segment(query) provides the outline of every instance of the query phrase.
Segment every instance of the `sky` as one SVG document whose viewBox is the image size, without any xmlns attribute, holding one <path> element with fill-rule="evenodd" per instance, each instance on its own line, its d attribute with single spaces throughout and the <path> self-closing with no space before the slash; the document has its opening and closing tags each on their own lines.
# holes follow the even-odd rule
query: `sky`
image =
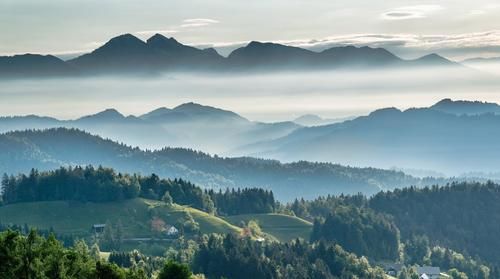
<svg viewBox="0 0 500 279">
<path fill-rule="evenodd" d="M 225 56 L 233 49 L 254 40 L 276 42 L 319 50 L 334 46 L 351 44 L 384 47 L 404 58 L 413 58 L 434 52 L 455 60 L 462 60 L 467 58 L 500 56 L 500 2 L 490 0 L 475 0 L 412 1 L 404 0 L 336 0 L 255 0 L 249 1 L 227 0 L 151 0 L 147 1 L 119 0 L 46 0 L 1 0 L 0 8 L 0 55 L 9 55 L 21 53 L 33 53 L 54 54 L 65 57 L 87 52 L 98 47 L 114 36 L 125 33 L 131 33 L 143 39 L 158 33 L 175 38 L 183 43 L 201 47 L 215 46 Z"/>
</svg>

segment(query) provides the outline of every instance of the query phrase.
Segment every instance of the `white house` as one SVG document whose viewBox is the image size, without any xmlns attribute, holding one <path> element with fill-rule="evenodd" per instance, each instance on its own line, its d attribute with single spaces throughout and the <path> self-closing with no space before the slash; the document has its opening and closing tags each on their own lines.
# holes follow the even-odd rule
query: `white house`
<svg viewBox="0 0 500 279">
<path fill-rule="evenodd" d="M 167 224 L 166 233 L 169 236 L 175 236 L 179 234 L 179 230 L 174 226 L 168 226 Z"/>
<path fill-rule="evenodd" d="M 437 279 L 441 278 L 440 272 L 440 268 L 438 267 L 427 266 L 423 266 L 421 267 L 417 267 L 417 272 L 419 276 L 420 279 Z"/>
</svg>

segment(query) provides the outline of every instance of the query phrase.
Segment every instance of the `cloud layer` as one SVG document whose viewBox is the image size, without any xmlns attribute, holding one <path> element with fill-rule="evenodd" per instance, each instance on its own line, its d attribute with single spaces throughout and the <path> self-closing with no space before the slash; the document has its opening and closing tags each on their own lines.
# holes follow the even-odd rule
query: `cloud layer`
<svg viewBox="0 0 500 279">
<path fill-rule="evenodd" d="M 439 5 L 416 5 L 414 6 L 409 6 L 399 7 L 392 10 L 386 12 L 381 15 L 381 18 L 387 20 L 398 20 L 415 19 L 424 18 L 432 14 L 445 9 Z"/>
</svg>

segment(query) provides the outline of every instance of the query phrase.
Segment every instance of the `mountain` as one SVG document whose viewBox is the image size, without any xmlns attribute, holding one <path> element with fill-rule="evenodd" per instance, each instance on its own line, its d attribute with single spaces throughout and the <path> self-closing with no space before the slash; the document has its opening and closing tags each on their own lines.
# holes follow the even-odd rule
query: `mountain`
<svg viewBox="0 0 500 279">
<path fill-rule="evenodd" d="M 474 64 L 487 63 L 485 64 L 491 63 L 493 64 L 500 63 L 500 57 L 494 57 L 486 58 L 481 57 L 477 58 L 474 58 L 463 60 L 462 63 L 467 64 Z"/>
<path fill-rule="evenodd" d="M 246 46 L 236 49 L 228 56 L 228 63 L 233 67 L 245 69 L 262 68 L 269 68 L 304 67 L 311 67 L 316 60 L 316 56 L 314 52 L 301 48 L 272 43 L 265 43 L 253 41 Z"/>
<path fill-rule="evenodd" d="M 118 112 L 117 110 L 113 109 L 107 109 L 103 111 L 96 114 L 82 117 L 76 120 L 78 122 L 108 122 L 121 121 L 125 119 L 125 116 Z"/>
<path fill-rule="evenodd" d="M 69 64 L 85 71 L 91 71 L 99 73 L 110 71 L 123 71 L 146 70 L 149 68 L 149 64 L 154 63 L 155 59 L 155 55 L 151 51 L 146 43 L 131 34 L 125 34 L 113 38 L 103 45 L 90 53 L 83 55 L 68 61 Z"/>
<path fill-rule="evenodd" d="M 492 103 L 476 101 L 468 101 L 460 100 L 454 101 L 450 99 L 443 99 L 434 105 L 430 107 L 431 109 L 448 113 L 459 115 L 465 114 L 468 115 L 476 115 L 483 114 L 487 113 L 500 114 L 500 107 L 497 103 Z"/>
<path fill-rule="evenodd" d="M 437 54 L 433 53 L 421 57 L 414 60 L 410 60 L 409 63 L 416 66 L 450 66 L 459 65 L 458 63 L 454 62 L 451 61 Z"/>
<path fill-rule="evenodd" d="M 0 57 L 0 74 L 5 77 L 17 76 L 21 77 L 40 76 L 64 76 L 81 74 L 90 75 L 117 74 L 159 74 L 165 72 L 179 71 L 184 72 L 198 71 L 222 73 L 232 73 L 236 71 L 273 70 L 321 70 L 354 68 L 355 69 L 378 69 L 388 67 L 441 66 L 455 66 L 460 65 L 435 54 L 431 54 L 415 60 L 404 60 L 382 48 L 360 47 L 351 46 L 335 47 L 318 52 L 275 43 L 253 41 L 246 45 L 231 52 L 227 58 L 220 55 L 213 49 L 200 49 L 183 44 L 172 38 L 157 34 L 144 41 L 131 34 L 124 34 L 113 38 L 100 47 L 91 52 L 69 60 L 65 62 L 53 56 L 31 55 L 31 54 L 8 57 Z"/>
<path fill-rule="evenodd" d="M 222 57 L 216 53 L 205 51 L 181 44 L 173 38 L 168 38 L 157 33 L 145 42 L 130 34 L 124 34 L 111 39 L 105 44 L 92 52 L 73 59 L 68 61 L 68 63 L 78 68 L 91 72 L 105 72 L 109 71 L 128 72 L 149 71 L 153 72 L 176 69 L 189 69 L 201 67 L 208 67 L 215 63 L 221 63 Z"/>
<path fill-rule="evenodd" d="M 44 170 L 71 165 L 101 165 L 111 167 L 122 172 L 150 174 L 155 173 L 161 176 L 170 178 L 181 177 L 205 187 L 217 188 L 236 187 L 261 187 L 272 190 L 280 200 L 290 200 L 298 197 L 311 198 L 319 195 L 362 192 L 369 194 L 375 193 L 382 189 L 390 189 L 404 186 L 443 182 L 431 179 L 425 180 L 415 178 L 398 171 L 385 170 L 370 168 L 356 168 L 324 163 L 299 162 L 284 164 L 277 161 L 245 157 L 237 158 L 225 158 L 185 149 L 176 149 L 168 148 L 156 151 L 146 151 L 124 145 L 74 129 L 59 128 L 40 131 L 32 131 L 12 132 L 0 135 L 0 173 L 26 173 L 33 168 Z"/>
<path fill-rule="evenodd" d="M 140 116 L 125 116 L 114 109 L 108 109 L 92 115 L 84 116 L 74 120 L 59 120 L 54 118 L 35 116 L 0 117 L 0 132 L 30 129 L 40 129 L 62 127 L 82 129 L 101 136 L 107 138 L 148 149 L 156 149 L 168 146 L 191 148 L 204 150 L 208 152 L 221 154 L 230 152 L 239 146 L 249 144 L 258 141 L 263 141 L 281 137 L 300 127 L 300 126 L 292 122 L 268 123 L 253 122 L 231 111 L 194 103 L 185 103 L 171 109 L 163 107 L 154 110 Z"/>
<path fill-rule="evenodd" d="M 351 117 L 332 119 L 323 118 L 317 115 L 311 114 L 307 114 L 299 117 L 293 120 L 293 122 L 302 126 L 318 126 L 331 124 L 339 122 L 341 122 L 352 119 L 352 117 Z"/>
<path fill-rule="evenodd" d="M 200 68 L 207 69 L 216 69 L 220 67 L 224 59 L 213 49 L 209 49 L 203 50 L 193 47 L 181 44 L 173 38 L 168 38 L 160 34 L 156 34 L 146 41 L 146 42 L 150 49 L 158 52 L 158 59 L 164 61 L 166 68 L 171 68 L 189 70 Z"/>
<path fill-rule="evenodd" d="M 347 67 L 354 67 L 393 66 L 402 65 L 405 61 L 390 52 L 382 48 L 373 48 L 365 46 L 363 47 L 345 46 L 343 47 L 334 47 L 325 50 L 320 53 L 321 61 L 327 65 L 325 66 L 330 66 L 334 65 L 340 67 L 340 66 Z"/>
<path fill-rule="evenodd" d="M 500 143 L 496 139 L 500 134 L 500 115 L 489 114 L 473 115 L 458 115 L 437 110 L 450 102 L 446 100 L 430 108 L 410 109 L 403 111 L 393 108 L 377 110 L 368 115 L 340 123 L 316 127 L 304 127 L 278 139 L 242 147 L 239 154 L 288 161 L 304 160 L 313 161 L 331 162 L 356 166 L 372 166 L 380 168 L 427 169 L 444 173 L 448 175 L 457 175 L 471 171 L 495 172 L 500 161 L 497 150 L 500 150 Z M 460 102 L 451 104 L 455 112 L 459 111 L 468 113 L 479 111 L 470 107 L 490 107 L 486 104 L 467 104 L 465 111 Z"/>
<path fill-rule="evenodd" d="M 25 54 L 23 55 L 5 56 L 0 58 L 0 78 L 25 77 L 39 77 L 62 76 L 74 75 L 78 73 L 76 70 L 60 59 L 54 56 L 50 55 Z"/>
<path fill-rule="evenodd" d="M 251 69 L 255 68 L 262 69 L 325 69 L 348 68 L 362 68 L 406 66 L 452 66 L 456 63 L 454 63 L 436 54 L 432 54 L 415 60 L 403 60 L 390 52 L 382 48 L 360 47 L 351 46 L 335 47 L 317 52 L 295 47 L 272 43 L 265 43 L 253 41 L 246 46 L 234 50 L 228 57 L 228 63 L 233 67 L 245 69 Z"/>
</svg>

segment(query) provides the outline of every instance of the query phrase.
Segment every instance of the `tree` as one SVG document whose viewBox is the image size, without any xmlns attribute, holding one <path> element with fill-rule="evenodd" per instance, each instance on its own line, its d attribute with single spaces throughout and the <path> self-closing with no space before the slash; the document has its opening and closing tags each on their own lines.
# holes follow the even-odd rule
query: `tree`
<svg viewBox="0 0 500 279">
<path fill-rule="evenodd" d="M 168 191 L 166 191 L 162 198 L 162 201 L 166 203 L 169 207 L 170 206 L 173 204 L 173 200 L 172 197 Z"/>
<path fill-rule="evenodd" d="M 457 279 L 468 279 L 468 277 L 465 273 L 461 272 L 454 268 L 455 269 L 451 269 L 448 271 L 448 275 L 452 277 L 450 278 Z"/>
<path fill-rule="evenodd" d="M 96 264 L 96 278 L 99 279 L 126 279 L 126 274 L 124 270 L 120 268 L 115 264 L 98 261 Z"/>
<path fill-rule="evenodd" d="M 173 261 L 168 261 L 164 266 L 161 271 L 158 277 L 158 279 L 188 279 L 191 277 L 192 273 L 187 265 L 178 263 Z"/>
</svg>

